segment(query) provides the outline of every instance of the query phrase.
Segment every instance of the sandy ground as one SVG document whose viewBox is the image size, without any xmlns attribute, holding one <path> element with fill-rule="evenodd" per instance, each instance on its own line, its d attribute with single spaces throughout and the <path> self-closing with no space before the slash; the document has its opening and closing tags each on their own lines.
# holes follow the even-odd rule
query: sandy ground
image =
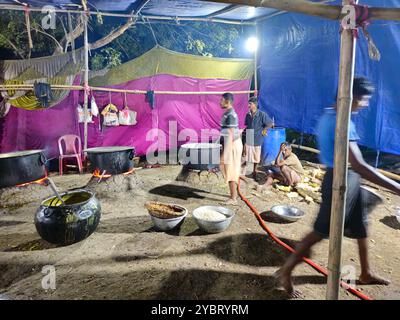
<svg viewBox="0 0 400 320">
<path fill-rule="evenodd" d="M 33 218 L 39 204 L 39 200 L 19 208 L 6 208 L 0 211 L 0 299 L 286 299 L 286 295 L 274 285 L 273 274 L 289 255 L 266 235 L 244 202 L 234 208 L 236 215 L 229 229 L 223 233 L 210 235 L 200 231 L 190 213 L 179 230 L 166 233 L 155 231 L 143 203 L 149 200 L 174 202 L 188 208 L 190 212 L 200 205 L 213 204 L 227 199 L 227 188 L 218 184 L 205 188 L 194 188 L 182 182 L 174 181 L 180 170 L 179 166 L 168 166 L 163 168 L 141 170 L 137 172 L 144 184 L 136 192 L 101 198 L 102 216 L 98 230 L 83 242 L 64 247 L 57 247 L 41 240 L 35 229 Z M 387 201 L 375 209 L 371 216 L 370 256 L 375 271 L 392 280 L 391 286 L 359 286 L 360 290 L 376 299 L 400 299 L 400 242 L 400 225 L 392 215 L 396 206 L 400 206 L 400 198 L 380 190 Z M 288 199 L 284 194 L 274 192 L 261 196 L 253 194 L 243 186 L 250 200 L 268 221 L 268 209 L 274 205 L 292 203 L 308 213 L 303 219 L 294 223 L 267 222 L 273 232 L 290 244 L 295 244 L 311 228 L 319 205 Z M 326 278 L 303 263 L 294 271 L 294 281 L 306 299 L 325 299 Z M 54 181 L 61 190 L 83 186 L 90 179 L 90 175 L 69 174 L 62 176 L 54 176 Z M 353 240 L 345 239 L 343 250 L 343 262 L 351 271 L 353 267 L 359 272 L 357 246 Z M 56 289 L 42 289 L 43 269 L 46 265 L 54 265 L 56 272 Z M 328 255 L 328 240 L 315 246 L 312 256 L 315 262 L 326 267 Z M 356 299 L 351 295 L 341 290 L 341 299 Z"/>
</svg>

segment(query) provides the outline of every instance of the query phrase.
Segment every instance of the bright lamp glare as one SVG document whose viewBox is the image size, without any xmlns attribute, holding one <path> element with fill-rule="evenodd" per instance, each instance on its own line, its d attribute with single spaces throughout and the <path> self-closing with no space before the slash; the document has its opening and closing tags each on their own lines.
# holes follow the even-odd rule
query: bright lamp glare
<svg viewBox="0 0 400 320">
<path fill-rule="evenodd" d="M 255 52 L 258 48 L 259 43 L 257 38 L 255 37 L 251 37 L 247 39 L 246 46 L 247 50 L 251 52 Z"/>
</svg>

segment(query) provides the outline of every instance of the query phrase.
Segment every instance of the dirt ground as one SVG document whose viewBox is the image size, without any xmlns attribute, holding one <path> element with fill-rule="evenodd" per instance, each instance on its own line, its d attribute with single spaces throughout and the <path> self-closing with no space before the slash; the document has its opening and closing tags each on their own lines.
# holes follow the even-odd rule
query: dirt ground
<svg viewBox="0 0 400 320">
<path fill-rule="evenodd" d="M 229 229 L 219 234 L 206 234 L 199 230 L 191 215 L 192 210 L 201 205 L 214 204 L 227 199 L 227 187 L 218 183 L 210 187 L 192 187 L 185 183 L 174 181 L 182 168 L 178 166 L 167 166 L 162 168 L 141 170 L 136 173 L 144 183 L 136 192 L 101 197 L 102 217 L 96 232 L 82 242 L 63 247 L 56 247 L 40 239 L 33 223 L 33 218 L 41 199 L 19 207 L 0 209 L 0 299 L 286 299 L 286 295 L 275 287 L 273 274 L 289 255 L 268 237 L 243 201 L 235 208 L 236 215 Z M 370 254 L 374 270 L 392 281 L 390 286 L 357 286 L 366 294 L 376 299 L 400 299 L 400 225 L 392 214 L 400 203 L 400 198 L 381 190 L 380 192 L 386 199 L 385 203 L 377 207 L 370 216 L 371 223 Z M 319 204 L 310 204 L 289 198 L 280 191 L 262 195 L 252 192 L 243 183 L 243 188 L 250 200 L 262 214 L 270 228 L 285 241 L 294 245 L 311 229 Z M 150 200 L 173 202 L 185 206 L 190 212 L 180 229 L 169 232 L 156 232 L 143 203 Z M 294 271 L 294 280 L 304 299 L 325 299 L 326 278 L 303 263 Z M 296 223 L 283 223 L 268 219 L 268 210 L 275 204 L 294 204 L 308 214 Z M 61 190 L 83 186 L 89 181 L 90 175 L 67 174 L 61 177 L 55 174 L 54 181 Z M 359 261 L 356 243 L 352 240 L 344 239 L 343 264 L 359 271 Z M 54 265 L 56 272 L 56 289 L 43 290 L 42 285 L 42 268 L 47 265 Z M 314 248 L 312 259 L 326 268 L 328 256 L 328 241 L 323 241 Z M 357 299 L 341 289 L 341 299 Z"/>
</svg>

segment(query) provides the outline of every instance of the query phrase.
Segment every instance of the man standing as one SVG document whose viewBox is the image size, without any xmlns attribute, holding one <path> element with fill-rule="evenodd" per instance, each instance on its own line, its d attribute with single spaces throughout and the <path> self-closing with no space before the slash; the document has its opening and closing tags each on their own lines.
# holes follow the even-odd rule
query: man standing
<svg viewBox="0 0 400 320">
<path fill-rule="evenodd" d="M 261 146 L 263 142 L 263 139 L 267 132 L 268 128 L 272 127 L 273 123 L 269 116 L 264 112 L 258 110 L 258 102 L 256 97 L 251 97 L 248 102 L 249 111 L 246 116 L 245 121 L 245 127 L 246 125 L 245 134 L 246 138 L 244 150 L 245 162 L 245 168 L 247 165 L 247 163 L 253 163 L 253 169 L 252 176 L 255 180 L 256 176 L 257 165 L 261 162 Z"/>
<path fill-rule="evenodd" d="M 302 175 L 304 174 L 304 170 L 298 157 L 292 152 L 292 148 L 290 144 L 285 142 L 280 145 L 280 150 L 275 160 L 275 165 L 269 173 L 266 181 L 264 185 L 259 186 L 259 188 L 268 188 L 272 186 L 274 178 L 289 186 L 294 186 L 301 181 Z"/>
<path fill-rule="evenodd" d="M 388 281 L 374 274 L 370 267 L 368 255 L 367 209 L 365 195 L 360 188 L 361 178 L 388 189 L 400 195 L 400 185 L 384 176 L 365 162 L 356 142 L 359 138 L 352 121 L 350 121 L 349 132 L 349 160 L 351 167 L 348 172 L 348 183 L 347 187 L 344 235 L 350 238 L 357 239 L 361 266 L 361 273 L 359 279 L 359 284 L 375 284 L 388 285 Z M 320 152 L 320 161 L 328 167 L 322 185 L 322 202 L 313 230 L 301 241 L 296 250 L 289 258 L 284 265 L 276 274 L 279 281 L 290 296 L 297 297 L 300 293 L 294 289 L 291 276 L 293 269 L 301 262 L 303 257 L 308 256 L 312 246 L 325 238 L 329 238 L 332 197 L 332 192 L 334 157 L 334 151 L 336 119 L 336 105 L 332 108 L 326 109 L 318 124 L 316 131 Z M 367 106 L 374 90 L 373 86 L 366 78 L 355 78 L 353 84 L 353 95 L 352 112 L 356 112 Z"/>
<path fill-rule="evenodd" d="M 221 137 L 222 151 L 220 161 L 220 166 L 226 182 L 228 182 L 230 191 L 230 199 L 224 204 L 237 205 L 237 191 L 240 174 L 241 164 L 241 158 L 243 147 L 240 135 L 238 117 L 233 107 L 233 95 L 230 93 L 225 93 L 222 97 L 220 103 L 221 108 L 225 110 L 221 122 Z"/>
</svg>

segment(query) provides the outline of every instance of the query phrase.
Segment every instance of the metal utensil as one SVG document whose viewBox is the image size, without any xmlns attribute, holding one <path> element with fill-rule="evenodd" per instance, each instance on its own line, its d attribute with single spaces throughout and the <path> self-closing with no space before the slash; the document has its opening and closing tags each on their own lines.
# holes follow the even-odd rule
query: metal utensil
<svg viewBox="0 0 400 320">
<path fill-rule="evenodd" d="M 54 183 L 51 178 L 48 177 L 47 180 L 48 181 L 51 188 L 55 194 L 56 196 L 63 205 L 65 205 L 65 203 L 59 193 L 57 189 L 55 184 Z"/>
</svg>

